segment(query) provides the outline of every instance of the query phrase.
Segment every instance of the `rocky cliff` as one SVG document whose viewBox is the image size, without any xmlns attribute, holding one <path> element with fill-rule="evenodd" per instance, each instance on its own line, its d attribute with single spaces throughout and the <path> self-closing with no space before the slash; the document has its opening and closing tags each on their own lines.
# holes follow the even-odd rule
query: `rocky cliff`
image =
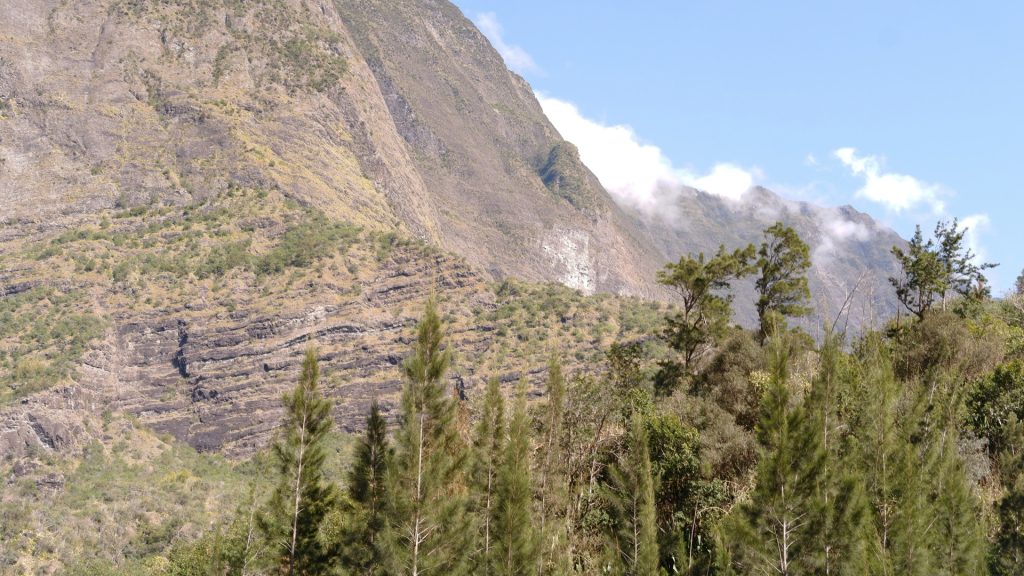
<svg viewBox="0 0 1024 576">
<path fill-rule="evenodd" d="M 537 379 L 552 351 L 583 369 L 609 341 L 653 332 L 659 305 L 606 294 L 671 299 L 654 281 L 657 269 L 680 254 L 751 241 L 777 217 L 797 225 L 815 248 L 814 289 L 822 311 L 838 312 L 854 285 L 881 287 L 892 266 L 884 253 L 899 239 L 856 212 L 788 203 L 762 190 L 763 201 L 737 207 L 692 190 L 680 197 L 679 213 L 653 218 L 618 207 L 544 116 L 528 84 L 509 70 L 483 36 L 454 6 L 444 0 L 89 0 L 11 0 L 0 13 L 0 309 L 0 448 L 9 453 L 76 446 L 77 412 L 123 411 L 200 449 L 246 454 L 265 442 L 279 415 L 279 396 L 291 383 L 303 348 L 319 346 L 342 428 L 354 428 L 371 397 L 393 402 L 399 385 L 398 366 L 423 299 L 437 293 L 450 317 L 454 345 L 463 358 L 451 385 L 471 388 L 490 373 L 511 381 L 526 373 Z M 878 291 L 860 288 L 866 317 L 887 311 Z M 503 278 L 558 282 L 580 292 L 547 286 L 509 289 Z"/>
</svg>

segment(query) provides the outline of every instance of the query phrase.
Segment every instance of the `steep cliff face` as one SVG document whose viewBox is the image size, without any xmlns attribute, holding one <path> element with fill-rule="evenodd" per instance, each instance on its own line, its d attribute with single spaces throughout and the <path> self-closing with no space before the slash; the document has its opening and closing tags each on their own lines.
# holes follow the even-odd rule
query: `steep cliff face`
<svg viewBox="0 0 1024 576">
<path fill-rule="evenodd" d="M 659 305 L 603 295 L 613 293 L 670 299 L 654 281 L 658 268 L 682 254 L 753 241 L 777 217 L 796 225 L 815 248 L 814 289 L 822 310 L 837 312 L 860 276 L 876 288 L 892 270 L 883 253 L 898 239 L 859 214 L 784 202 L 764 190 L 762 200 L 738 208 L 692 190 L 681 197 L 678 212 L 653 218 L 619 208 L 545 117 L 528 84 L 505 67 L 499 55 L 458 9 L 444 0 L 10 0 L 0 12 L 0 312 L 8 326 L 0 326 L 0 447 L 9 452 L 77 446 L 78 412 L 122 411 L 199 448 L 243 455 L 265 442 L 280 415 L 279 396 L 291 384 L 302 350 L 311 342 L 320 346 L 343 428 L 357 426 L 371 397 L 393 402 L 399 386 L 398 366 L 421 302 L 433 292 L 446 300 L 456 347 L 465 356 L 452 384 L 471 388 L 489 373 L 514 381 L 523 372 L 537 379 L 552 350 L 584 369 L 610 341 L 653 333 Z M 510 294 L 495 283 L 508 278 L 559 282 L 594 298 L 567 292 Z M 739 286 L 740 319 L 750 321 L 750 287 Z M 884 316 L 886 304 L 872 296 L 857 305 Z"/>
<path fill-rule="evenodd" d="M 62 221 L 73 215 L 88 218 L 102 208 L 150 203 L 183 204 L 206 198 L 232 185 L 273 187 L 334 217 L 377 228 L 402 230 L 460 254 L 492 275 L 563 281 L 590 292 L 598 290 L 649 294 L 658 258 L 649 247 L 631 236 L 631 225 L 576 156 L 565 155 L 559 169 L 573 173 L 573 187 L 548 188 L 540 175 L 549 157 L 563 145 L 524 81 L 509 71 L 481 34 L 448 2 L 303 2 L 299 1 L 215 2 L 209 0 L 69 2 L 22 1 L 0 16 L 0 27 L 10 38 L 0 46 L 0 96 L 4 118 L 0 123 L 0 201 L 6 206 L 4 221 Z"/>
</svg>

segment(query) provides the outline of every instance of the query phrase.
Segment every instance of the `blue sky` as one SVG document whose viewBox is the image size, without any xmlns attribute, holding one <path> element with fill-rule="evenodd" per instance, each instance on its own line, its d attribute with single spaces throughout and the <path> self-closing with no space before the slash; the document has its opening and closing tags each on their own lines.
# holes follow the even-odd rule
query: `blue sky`
<svg viewBox="0 0 1024 576">
<path fill-rule="evenodd" d="M 555 127 L 581 147 L 581 153 L 605 184 L 630 201 L 645 202 L 653 181 L 679 181 L 726 196 L 736 196 L 750 183 L 763 185 L 788 197 L 833 205 L 852 204 L 908 237 L 917 222 L 928 232 L 939 218 L 958 217 L 973 227 L 972 242 L 985 258 L 1002 264 L 990 274 L 997 293 L 1009 288 L 1024 264 L 1024 194 L 1019 193 L 1024 129 L 1024 2 L 852 2 L 618 1 L 456 0 L 458 7 L 483 30 L 511 67 L 532 83 Z"/>
</svg>

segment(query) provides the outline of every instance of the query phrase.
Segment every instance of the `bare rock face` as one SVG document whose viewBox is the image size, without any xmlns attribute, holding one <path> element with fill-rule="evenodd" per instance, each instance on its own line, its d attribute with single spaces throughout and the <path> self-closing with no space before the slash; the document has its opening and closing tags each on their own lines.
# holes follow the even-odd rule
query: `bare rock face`
<svg viewBox="0 0 1024 576">
<path fill-rule="evenodd" d="M 526 362 L 508 363 L 508 340 L 525 347 L 524 334 L 500 335 L 481 313 L 498 307 L 493 282 L 507 278 L 559 282 L 584 294 L 614 293 L 666 300 L 672 296 L 655 283 L 657 269 L 680 254 L 756 240 L 766 218 L 724 206 L 694 192 L 667 221 L 619 208 L 546 118 L 527 83 L 506 68 L 497 52 L 456 7 L 444 0 L 288 0 L 245 2 L 198 0 L 8 0 L 0 14 L 0 303 L 44 289 L 77 296 L 57 320 L 85 312 L 106 322 L 101 336 L 73 354 L 74 369 L 49 387 L 0 406 L 0 453 L 75 450 L 90 439 L 86 419 L 115 409 L 204 450 L 246 455 L 265 443 L 279 421 L 281 394 L 292 386 L 305 347 L 318 345 L 340 428 L 357 429 L 372 398 L 393 408 L 401 387 L 399 367 L 423 300 L 435 293 L 452 316 L 452 342 L 463 358 L 452 375 L 452 387 L 471 390 L 488 374 L 512 383 L 524 374 L 537 382 L 552 351 L 580 359 L 608 344 L 606 337 L 581 335 L 560 349 L 546 335 Z M 385 237 L 418 240 L 434 252 L 402 248 L 355 273 L 354 262 L 334 253 L 326 266 L 285 267 L 269 280 L 251 265 L 312 213 Z M 834 263 L 816 268 L 816 293 L 836 311 L 863 272 L 877 286 L 892 269 L 881 257 L 893 238 L 885 234 L 875 244 L 839 242 L 825 234 L 828 214 L 788 204 L 776 213 L 795 224 Z M 212 213 L 208 203 L 241 191 L 269 193 L 253 201 L 264 210 Z M 562 336 L 577 329 L 577 312 L 563 311 L 543 320 Z M 0 376 L 10 381 L 17 361 L 0 355 Z M 204 237 L 189 216 L 207 210 Z M 0 329 L 0 353 L 19 345 Z M 53 350 L 17 350 L 46 359 Z M 885 315 L 883 305 L 869 299 L 867 308 Z"/>
<path fill-rule="evenodd" d="M 575 283 L 582 272 L 589 290 L 656 294 L 651 279 L 661 257 L 631 235 L 630 223 L 575 155 L 560 155 L 560 171 L 573 174 L 573 185 L 550 190 L 541 176 L 551 153 L 565 146 L 544 116 L 528 85 L 508 70 L 483 36 L 448 2 L 309 2 L 248 3 L 120 1 L 69 3 L 25 0 L 0 15 L 0 30 L 13 36 L 0 47 L 0 200 L 6 221 L 60 221 L 62 215 L 91 214 L 102 208 L 150 202 L 184 204 L 212 196 L 231 185 L 277 187 L 298 201 L 324 209 L 330 216 L 384 229 L 400 229 L 466 256 L 474 264 L 497 275 Z M 573 244 L 583 267 L 546 256 L 547 239 L 568 227 L 587 240 Z"/>
</svg>

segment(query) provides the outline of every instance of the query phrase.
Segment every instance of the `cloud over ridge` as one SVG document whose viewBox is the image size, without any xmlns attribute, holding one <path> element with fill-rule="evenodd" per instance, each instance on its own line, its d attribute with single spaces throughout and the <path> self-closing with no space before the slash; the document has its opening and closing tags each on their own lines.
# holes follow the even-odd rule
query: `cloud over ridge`
<svg viewBox="0 0 1024 576">
<path fill-rule="evenodd" d="M 654 212 L 668 208 L 678 198 L 678 188 L 684 185 L 733 201 L 739 201 L 761 175 L 755 168 L 749 170 L 731 163 L 717 163 L 705 174 L 697 174 L 689 170 L 677 168 L 659 147 L 642 141 L 629 125 L 608 125 L 585 117 L 574 104 L 538 93 L 537 97 L 545 114 L 564 138 L 577 146 L 582 161 L 596 176 L 617 201 L 647 212 Z"/>
<path fill-rule="evenodd" d="M 864 182 L 861 188 L 856 191 L 855 195 L 881 205 L 892 212 L 899 213 L 924 206 L 937 215 L 945 212 L 945 204 L 942 198 L 944 192 L 940 186 L 923 182 L 910 175 L 883 171 L 883 159 L 873 155 L 859 156 L 856 149 L 851 147 L 845 147 L 834 150 L 834 156 L 849 169 L 852 175 L 862 178 Z"/>
</svg>

